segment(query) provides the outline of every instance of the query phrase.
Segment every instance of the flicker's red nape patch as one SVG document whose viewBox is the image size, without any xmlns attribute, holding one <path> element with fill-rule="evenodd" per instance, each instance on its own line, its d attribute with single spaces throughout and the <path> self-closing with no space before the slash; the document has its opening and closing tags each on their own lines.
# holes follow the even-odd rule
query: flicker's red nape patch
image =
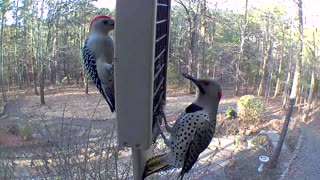
<svg viewBox="0 0 320 180">
<path fill-rule="evenodd" d="M 218 92 L 218 96 L 219 102 L 221 100 L 222 96 L 222 92 L 220 92 L 222 91 Z"/>
<path fill-rule="evenodd" d="M 105 15 L 97 15 L 99 16 L 95 16 L 92 20 L 89 27 L 89 31 L 90 31 L 92 26 L 94 22 L 100 19 L 106 18 L 107 19 L 113 19 L 109 16 Z"/>
</svg>

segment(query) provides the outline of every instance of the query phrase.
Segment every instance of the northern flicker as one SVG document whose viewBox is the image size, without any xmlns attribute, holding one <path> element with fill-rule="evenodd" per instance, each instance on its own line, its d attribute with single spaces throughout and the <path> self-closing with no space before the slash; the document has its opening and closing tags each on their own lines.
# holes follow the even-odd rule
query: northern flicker
<svg viewBox="0 0 320 180">
<path fill-rule="evenodd" d="M 180 116 L 173 126 L 168 125 L 164 117 L 166 129 L 170 135 L 170 138 L 166 138 L 162 131 L 161 135 L 165 143 L 169 147 L 170 151 L 167 153 L 153 157 L 147 161 L 143 177 L 144 178 L 156 172 L 163 171 L 173 168 L 182 168 L 179 176 L 182 179 L 185 173 L 189 172 L 197 160 L 200 154 L 207 148 L 211 141 L 215 132 L 216 120 L 219 102 L 222 96 L 222 91 L 220 85 L 215 81 L 208 79 L 197 79 L 189 75 L 183 74 L 183 76 L 192 81 L 197 87 L 199 91 L 197 99 L 186 108 L 184 112 Z"/>
</svg>

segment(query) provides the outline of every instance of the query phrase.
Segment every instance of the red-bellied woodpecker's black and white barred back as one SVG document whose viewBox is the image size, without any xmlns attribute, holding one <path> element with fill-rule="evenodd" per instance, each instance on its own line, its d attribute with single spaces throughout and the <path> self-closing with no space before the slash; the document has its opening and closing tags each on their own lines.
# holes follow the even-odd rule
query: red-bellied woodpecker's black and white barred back
<svg viewBox="0 0 320 180">
<path fill-rule="evenodd" d="M 113 94 L 111 92 L 114 90 L 107 90 L 109 89 L 103 90 L 103 88 L 101 82 L 98 75 L 96 61 L 93 55 L 87 46 L 87 41 L 89 40 L 86 40 L 83 49 L 83 54 L 84 64 L 87 71 L 90 77 L 93 81 L 95 85 L 99 91 L 108 104 L 112 113 L 113 112 L 115 111 L 115 99 Z"/>
<path fill-rule="evenodd" d="M 90 24 L 89 32 L 89 36 L 85 42 L 82 50 L 84 63 L 86 69 L 90 77 L 93 81 L 95 85 L 104 98 L 108 104 L 112 113 L 115 111 L 114 81 L 114 70 L 113 66 L 114 54 L 114 43 L 112 38 L 108 33 L 114 29 L 114 20 L 108 16 L 104 15 L 101 15 L 94 17 Z"/>
</svg>

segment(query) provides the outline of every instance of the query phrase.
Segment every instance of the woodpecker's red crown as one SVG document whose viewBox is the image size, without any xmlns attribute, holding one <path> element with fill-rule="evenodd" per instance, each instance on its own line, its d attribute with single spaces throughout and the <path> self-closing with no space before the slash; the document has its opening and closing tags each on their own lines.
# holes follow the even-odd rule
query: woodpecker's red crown
<svg viewBox="0 0 320 180">
<path fill-rule="evenodd" d="M 92 20 L 89 27 L 89 31 L 90 31 L 92 26 L 94 22 L 100 19 L 106 18 L 107 19 L 113 19 L 109 16 L 105 15 L 97 15 L 99 16 L 95 16 Z"/>
</svg>

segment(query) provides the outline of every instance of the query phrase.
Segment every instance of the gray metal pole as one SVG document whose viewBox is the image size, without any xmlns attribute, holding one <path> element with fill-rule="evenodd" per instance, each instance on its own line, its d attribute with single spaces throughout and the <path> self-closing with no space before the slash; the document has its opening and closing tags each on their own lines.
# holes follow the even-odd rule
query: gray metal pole
<svg viewBox="0 0 320 180">
<path fill-rule="evenodd" d="M 134 180 L 141 180 L 142 178 L 143 173 L 146 162 L 151 156 L 152 151 L 151 150 L 152 148 L 147 149 L 147 150 L 132 148 L 132 152 L 133 168 L 133 174 Z"/>
<path fill-rule="evenodd" d="M 115 30 L 115 84 L 116 104 L 118 131 L 118 138 L 119 144 L 128 147 L 132 147 L 133 173 L 134 180 L 141 180 L 146 162 L 151 156 L 152 148 L 150 146 L 152 142 L 152 131 L 154 74 L 155 43 L 156 31 L 156 14 L 157 0 L 141 0 L 137 1 L 129 0 L 117 0 L 116 7 Z"/>
</svg>

